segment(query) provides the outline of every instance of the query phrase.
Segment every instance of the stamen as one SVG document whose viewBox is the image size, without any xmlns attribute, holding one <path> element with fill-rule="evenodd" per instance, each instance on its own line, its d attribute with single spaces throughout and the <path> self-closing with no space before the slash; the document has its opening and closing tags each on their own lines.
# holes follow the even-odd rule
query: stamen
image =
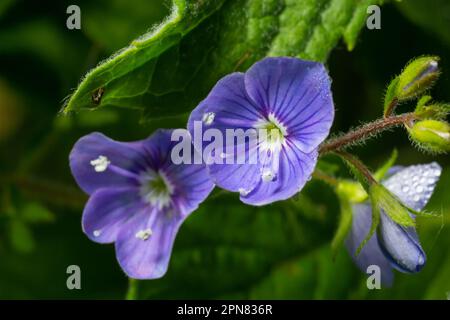
<svg viewBox="0 0 450 320">
<path fill-rule="evenodd" d="M 203 113 L 202 121 L 207 125 L 211 125 L 213 122 L 215 118 L 215 113 L 213 112 L 208 112 L 204 114 Z"/>
<path fill-rule="evenodd" d="M 149 228 L 142 230 L 138 231 L 135 235 L 135 237 L 144 241 L 145 241 L 152 235 L 152 231 L 151 228 Z"/>
<path fill-rule="evenodd" d="M 111 162 L 110 162 L 106 156 L 100 155 L 97 159 L 91 160 L 90 163 L 94 168 L 95 171 L 98 172 L 104 172 L 108 167 Z"/>
<path fill-rule="evenodd" d="M 268 182 L 273 181 L 276 175 L 273 171 L 269 170 L 265 170 L 264 172 L 263 170 L 262 177 L 261 175 L 263 181 L 266 182 Z"/>
</svg>

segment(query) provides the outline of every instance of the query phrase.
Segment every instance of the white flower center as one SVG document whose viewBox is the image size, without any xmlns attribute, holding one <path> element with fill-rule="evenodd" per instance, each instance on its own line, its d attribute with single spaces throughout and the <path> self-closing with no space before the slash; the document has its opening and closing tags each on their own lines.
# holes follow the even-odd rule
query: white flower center
<svg viewBox="0 0 450 320">
<path fill-rule="evenodd" d="M 273 151 L 280 151 L 282 146 L 285 141 L 285 137 L 287 134 L 287 130 L 285 126 L 276 118 L 274 114 L 269 114 L 268 119 L 261 119 L 253 126 L 260 131 L 258 132 L 259 142 L 259 146 L 262 151 L 268 150 Z"/>
<path fill-rule="evenodd" d="M 171 201 L 171 196 L 174 190 L 174 187 L 167 177 L 164 172 L 160 171 L 156 172 L 152 170 L 149 170 L 142 174 L 140 178 L 141 185 L 140 190 L 140 194 L 146 202 L 150 203 L 153 206 L 160 210 L 161 209 L 168 206 Z"/>
</svg>

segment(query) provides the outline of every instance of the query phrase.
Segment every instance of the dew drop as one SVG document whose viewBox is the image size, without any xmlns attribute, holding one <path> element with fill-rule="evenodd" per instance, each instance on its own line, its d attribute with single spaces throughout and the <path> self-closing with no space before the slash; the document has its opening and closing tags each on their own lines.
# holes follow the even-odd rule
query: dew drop
<svg viewBox="0 0 450 320">
<path fill-rule="evenodd" d="M 99 237 L 101 234 L 101 230 L 94 230 L 93 233 L 94 237 Z"/>
<path fill-rule="evenodd" d="M 423 265 L 425 261 L 423 255 L 420 255 L 418 259 L 418 263 L 419 265 Z"/>
</svg>

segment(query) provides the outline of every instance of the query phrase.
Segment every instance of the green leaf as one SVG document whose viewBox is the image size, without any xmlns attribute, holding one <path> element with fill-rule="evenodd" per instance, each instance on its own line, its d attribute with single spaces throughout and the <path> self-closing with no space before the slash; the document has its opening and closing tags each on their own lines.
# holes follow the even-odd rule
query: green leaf
<svg viewBox="0 0 450 320">
<path fill-rule="evenodd" d="M 371 5 L 381 5 L 385 3 L 385 0 L 362 0 L 358 1 L 355 7 L 353 15 L 345 30 L 343 35 L 345 40 L 347 44 L 347 47 L 349 51 L 353 50 L 356 44 L 356 41 L 360 31 L 365 25 L 368 16 L 367 12 L 367 8 Z"/>
<path fill-rule="evenodd" d="M 9 236 L 12 247 L 16 250 L 21 253 L 28 253 L 32 252 L 35 246 L 35 242 L 31 231 L 27 225 L 23 222 L 17 219 L 13 219 L 10 223 Z"/>
<path fill-rule="evenodd" d="M 415 225 L 415 221 L 411 218 L 410 213 L 406 206 L 394 195 L 389 191 L 381 184 L 375 184 L 371 186 L 370 195 L 373 207 L 377 207 L 382 210 L 387 215 L 395 222 L 403 226 L 411 227 Z"/>
<path fill-rule="evenodd" d="M 176 0 L 171 15 L 159 27 L 135 40 L 129 46 L 118 52 L 87 74 L 64 108 L 64 113 L 107 106 L 116 106 L 142 110 L 146 119 L 159 118 L 188 112 L 205 96 L 218 79 L 231 72 L 239 70 L 245 70 L 256 61 L 266 56 L 290 55 L 318 61 L 325 61 L 330 52 L 337 43 L 354 17 L 356 8 L 354 0 Z M 359 30 L 354 24 L 347 32 L 347 39 Z"/>
<path fill-rule="evenodd" d="M 418 101 L 416 107 L 416 112 L 421 110 L 424 106 L 432 100 L 432 97 L 428 95 L 423 95 Z"/>
<path fill-rule="evenodd" d="M 331 243 L 331 246 L 333 257 L 336 257 L 339 251 L 342 246 L 350 228 L 352 223 L 353 214 L 353 210 L 352 205 L 350 201 L 347 196 L 338 192 L 339 199 L 340 203 L 340 217 L 339 221 L 338 228 Z"/>
<path fill-rule="evenodd" d="M 372 212 L 372 223 L 369 232 L 362 242 L 360 244 L 356 251 L 356 255 L 359 255 L 361 251 L 363 248 L 372 237 L 376 231 L 380 221 L 381 211 L 381 207 L 379 202 L 377 198 L 375 198 L 373 192 L 370 192 L 369 194 L 371 202 Z M 379 185 L 376 184 L 371 186 L 371 189 L 375 188 L 382 185 Z"/>
<path fill-rule="evenodd" d="M 31 223 L 35 223 L 50 222 L 54 221 L 54 214 L 46 208 L 40 204 L 36 202 L 32 202 L 34 203 L 29 203 L 26 205 L 24 207 L 21 211 L 21 218 L 25 221 Z"/>
<path fill-rule="evenodd" d="M 393 107 L 392 106 L 397 103 L 398 99 L 398 97 L 396 97 L 397 87 L 398 87 L 399 79 L 400 78 L 396 77 L 390 82 L 386 90 L 384 101 L 384 110 L 383 115 L 385 116 L 389 116 L 388 112 L 392 114 L 394 110 L 392 109 Z"/>
<path fill-rule="evenodd" d="M 82 10 L 82 29 L 89 37 L 94 40 L 96 45 L 110 53 L 128 44 L 130 40 L 146 32 L 152 24 L 160 22 L 168 13 L 167 5 L 164 5 L 165 0 L 135 0 L 131 1 L 127 0 L 98 0 L 96 1 L 89 1 L 81 6 Z"/>
<path fill-rule="evenodd" d="M 394 149 L 389 159 L 374 173 L 374 177 L 377 181 L 381 181 L 385 176 L 388 172 L 390 168 L 394 165 L 397 160 L 398 156 L 398 152 L 397 149 Z"/>
</svg>

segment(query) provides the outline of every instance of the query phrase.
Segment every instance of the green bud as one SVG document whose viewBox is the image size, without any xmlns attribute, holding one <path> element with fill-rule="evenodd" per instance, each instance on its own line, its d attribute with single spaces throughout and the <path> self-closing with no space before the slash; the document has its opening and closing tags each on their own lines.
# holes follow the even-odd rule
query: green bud
<svg viewBox="0 0 450 320">
<path fill-rule="evenodd" d="M 434 152 L 446 152 L 450 151 L 450 125 L 444 121 L 432 120 L 423 120 L 415 123 L 412 127 L 408 129 L 411 139 L 417 143 L 421 147 L 427 150 Z"/>
<path fill-rule="evenodd" d="M 361 185 L 361 184 L 353 181 L 349 181 L 345 180 L 344 181 L 340 181 L 337 187 L 337 193 L 342 196 L 349 200 L 352 203 L 360 203 L 365 201 L 368 197 L 367 193 Z"/>
<path fill-rule="evenodd" d="M 396 89 L 396 93 L 395 95 L 400 101 L 414 98 L 421 94 L 432 86 L 440 74 L 438 64 L 439 58 L 434 56 L 425 56 L 413 60 L 408 64 L 400 75 Z"/>
</svg>

